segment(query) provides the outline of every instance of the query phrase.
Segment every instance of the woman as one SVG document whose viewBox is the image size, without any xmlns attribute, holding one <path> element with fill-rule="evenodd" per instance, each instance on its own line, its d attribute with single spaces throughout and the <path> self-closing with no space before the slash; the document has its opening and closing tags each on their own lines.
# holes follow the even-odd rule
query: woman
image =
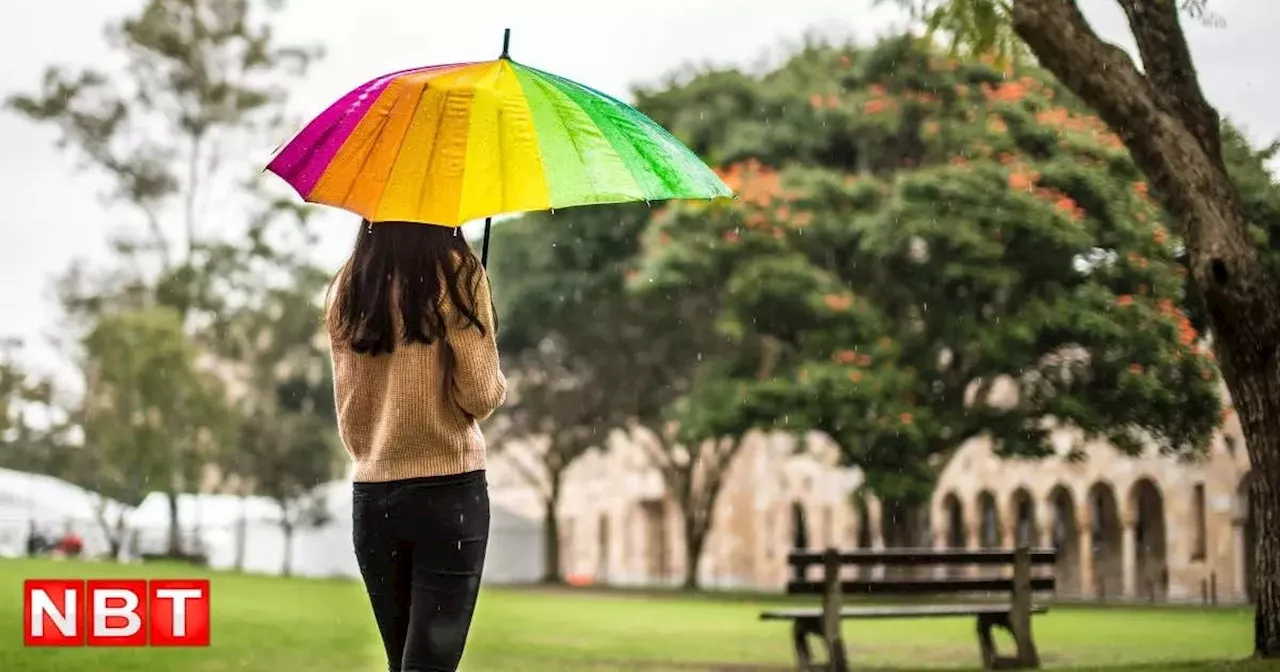
<svg viewBox="0 0 1280 672">
<path fill-rule="evenodd" d="M 485 441 L 477 425 L 505 401 L 506 383 L 499 366 L 490 289 L 485 271 L 457 229 L 421 224 L 364 222 L 352 254 L 329 288 L 327 319 L 333 362 L 336 407 L 340 435 L 354 462 L 353 524 L 356 555 L 392 672 L 455 671 L 461 659 L 477 597 L 488 538 L 489 504 L 485 474 Z"/>
</svg>

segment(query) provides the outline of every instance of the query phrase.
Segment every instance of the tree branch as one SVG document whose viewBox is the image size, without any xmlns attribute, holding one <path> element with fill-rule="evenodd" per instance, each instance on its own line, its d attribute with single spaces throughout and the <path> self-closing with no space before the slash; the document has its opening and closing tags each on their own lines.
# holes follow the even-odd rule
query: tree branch
<svg viewBox="0 0 1280 672">
<path fill-rule="evenodd" d="M 1207 101 L 1200 87 L 1189 48 L 1180 24 L 1178 3 L 1173 0 L 1117 0 L 1128 18 L 1129 26 L 1138 46 L 1146 76 L 1151 85 L 1151 90 L 1165 112 L 1179 117 L 1200 142 L 1204 151 L 1225 171 L 1221 149 L 1221 123 L 1218 113 Z"/>
<path fill-rule="evenodd" d="M 1120 135 L 1136 163 L 1149 178 L 1162 205 L 1183 225 L 1192 273 L 1215 314 L 1214 327 L 1223 338 L 1255 353 L 1270 349 L 1280 337 L 1280 318 L 1272 308 L 1280 302 L 1280 292 L 1261 263 L 1247 229 L 1236 185 L 1193 130 L 1179 115 L 1160 106 L 1152 86 L 1122 49 L 1103 41 L 1092 29 L 1073 0 L 1015 0 L 1011 15 L 1014 28 L 1050 72 L 1094 109 L 1105 122 Z M 1244 330 L 1242 323 L 1253 325 Z M 1176 38 L 1164 37 L 1166 43 Z"/>
</svg>

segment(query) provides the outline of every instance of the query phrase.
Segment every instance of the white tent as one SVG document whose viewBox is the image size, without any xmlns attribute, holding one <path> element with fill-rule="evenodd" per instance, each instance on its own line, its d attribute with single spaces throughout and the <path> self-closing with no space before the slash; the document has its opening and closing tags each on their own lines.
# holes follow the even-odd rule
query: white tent
<svg viewBox="0 0 1280 672">
<path fill-rule="evenodd" d="M 266 498 L 183 494 L 178 496 L 178 515 L 184 535 L 184 550 L 205 552 L 212 568 L 234 569 L 239 554 L 243 552 L 243 570 L 254 573 L 277 574 L 283 570 L 285 545 L 280 519 L 281 513 L 276 503 Z M 314 492 L 328 516 L 322 525 L 297 527 L 294 532 L 291 567 L 292 575 L 314 577 L 360 577 L 352 545 L 351 480 L 343 479 L 319 485 Z M 492 507 L 489 545 L 484 576 L 485 583 L 524 583 L 536 581 L 541 575 L 542 551 L 541 521 L 521 516 L 494 503 Z M 135 539 L 130 550 L 139 553 L 161 553 L 166 550 L 169 519 L 169 502 L 163 493 L 151 493 L 127 519 Z"/>
<path fill-rule="evenodd" d="M 178 519 L 182 533 L 181 546 L 186 553 L 206 553 L 211 567 L 218 569 L 236 568 L 238 555 L 243 547 L 243 567 L 246 572 L 275 573 L 280 570 L 283 547 L 283 536 L 280 530 L 280 509 L 274 501 L 263 497 L 245 497 L 221 494 L 196 494 L 182 493 L 177 496 Z M 167 549 L 170 520 L 170 509 L 168 495 L 153 491 L 128 517 L 131 538 L 126 549 L 135 555 L 164 553 Z"/>
<path fill-rule="evenodd" d="M 84 540 L 86 556 L 99 556 L 110 552 L 110 543 L 99 522 L 99 505 L 108 521 L 115 521 L 119 515 L 127 515 L 128 507 L 70 483 L 50 476 L 0 469 L 0 557 L 13 557 L 25 555 L 28 538 L 33 526 L 40 532 L 53 537 L 72 530 Z"/>
<path fill-rule="evenodd" d="M 322 526 L 298 529 L 295 538 L 293 561 L 294 573 L 301 576 L 332 577 L 336 576 L 359 577 L 352 543 L 351 480 L 340 480 L 318 486 L 331 520 Z M 540 579 L 543 554 L 540 521 L 519 515 L 494 503 L 491 507 L 490 537 L 484 572 L 484 583 L 529 583 Z"/>
</svg>

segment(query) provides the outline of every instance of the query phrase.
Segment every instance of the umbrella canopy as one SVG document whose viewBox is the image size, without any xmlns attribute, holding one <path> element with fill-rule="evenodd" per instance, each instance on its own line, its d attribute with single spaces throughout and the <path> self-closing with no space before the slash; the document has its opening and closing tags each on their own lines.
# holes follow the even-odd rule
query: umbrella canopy
<svg viewBox="0 0 1280 672">
<path fill-rule="evenodd" d="M 505 50 L 496 61 L 433 66 L 400 71 L 372 80 L 338 100 L 278 152 L 267 168 L 290 184 L 305 200 L 349 210 L 371 221 L 408 221 L 453 226 L 499 214 L 543 210 L 584 205 L 672 199 L 707 199 L 732 196 L 732 191 L 689 149 L 654 121 L 624 103 L 579 83 L 511 61 Z"/>
</svg>

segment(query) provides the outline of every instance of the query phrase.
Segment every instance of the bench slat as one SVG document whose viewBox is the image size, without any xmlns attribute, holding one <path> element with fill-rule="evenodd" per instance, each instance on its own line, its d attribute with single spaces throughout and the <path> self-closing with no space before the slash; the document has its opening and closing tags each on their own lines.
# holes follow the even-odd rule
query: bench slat
<svg viewBox="0 0 1280 672">
<path fill-rule="evenodd" d="M 897 566 L 946 565 L 1012 565 L 1015 551 L 1010 549 L 949 549 L 903 548 L 880 551 L 870 550 L 842 551 L 838 554 L 841 565 L 860 566 L 892 565 Z M 788 565 L 802 569 L 807 566 L 820 565 L 824 562 L 824 551 L 794 550 L 788 554 Z M 1051 565 L 1057 561 L 1057 551 L 1051 548 L 1030 549 L 1030 562 L 1034 565 Z"/>
<path fill-rule="evenodd" d="M 992 592 L 1012 592 L 1015 584 L 1011 578 L 993 578 L 965 577 L 945 579 L 893 579 L 841 581 L 841 592 L 848 595 L 925 594 Z M 822 594 L 825 588 L 822 581 L 790 581 L 785 589 L 788 594 Z M 1056 578 L 1049 576 L 1031 577 L 1031 591 L 1054 591 L 1056 584 Z"/>
<path fill-rule="evenodd" d="M 840 610 L 840 619 L 872 619 L 950 617 L 1008 613 L 1011 606 L 1002 604 L 971 604 L 969 605 L 922 605 L 859 607 L 845 607 Z M 794 620 L 820 618 L 822 614 L 821 608 L 794 608 L 764 611 L 760 616 L 761 620 Z M 1041 605 L 1032 607 L 1032 613 L 1039 614 L 1047 613 L 1048 607 Z"/>
</svg>

